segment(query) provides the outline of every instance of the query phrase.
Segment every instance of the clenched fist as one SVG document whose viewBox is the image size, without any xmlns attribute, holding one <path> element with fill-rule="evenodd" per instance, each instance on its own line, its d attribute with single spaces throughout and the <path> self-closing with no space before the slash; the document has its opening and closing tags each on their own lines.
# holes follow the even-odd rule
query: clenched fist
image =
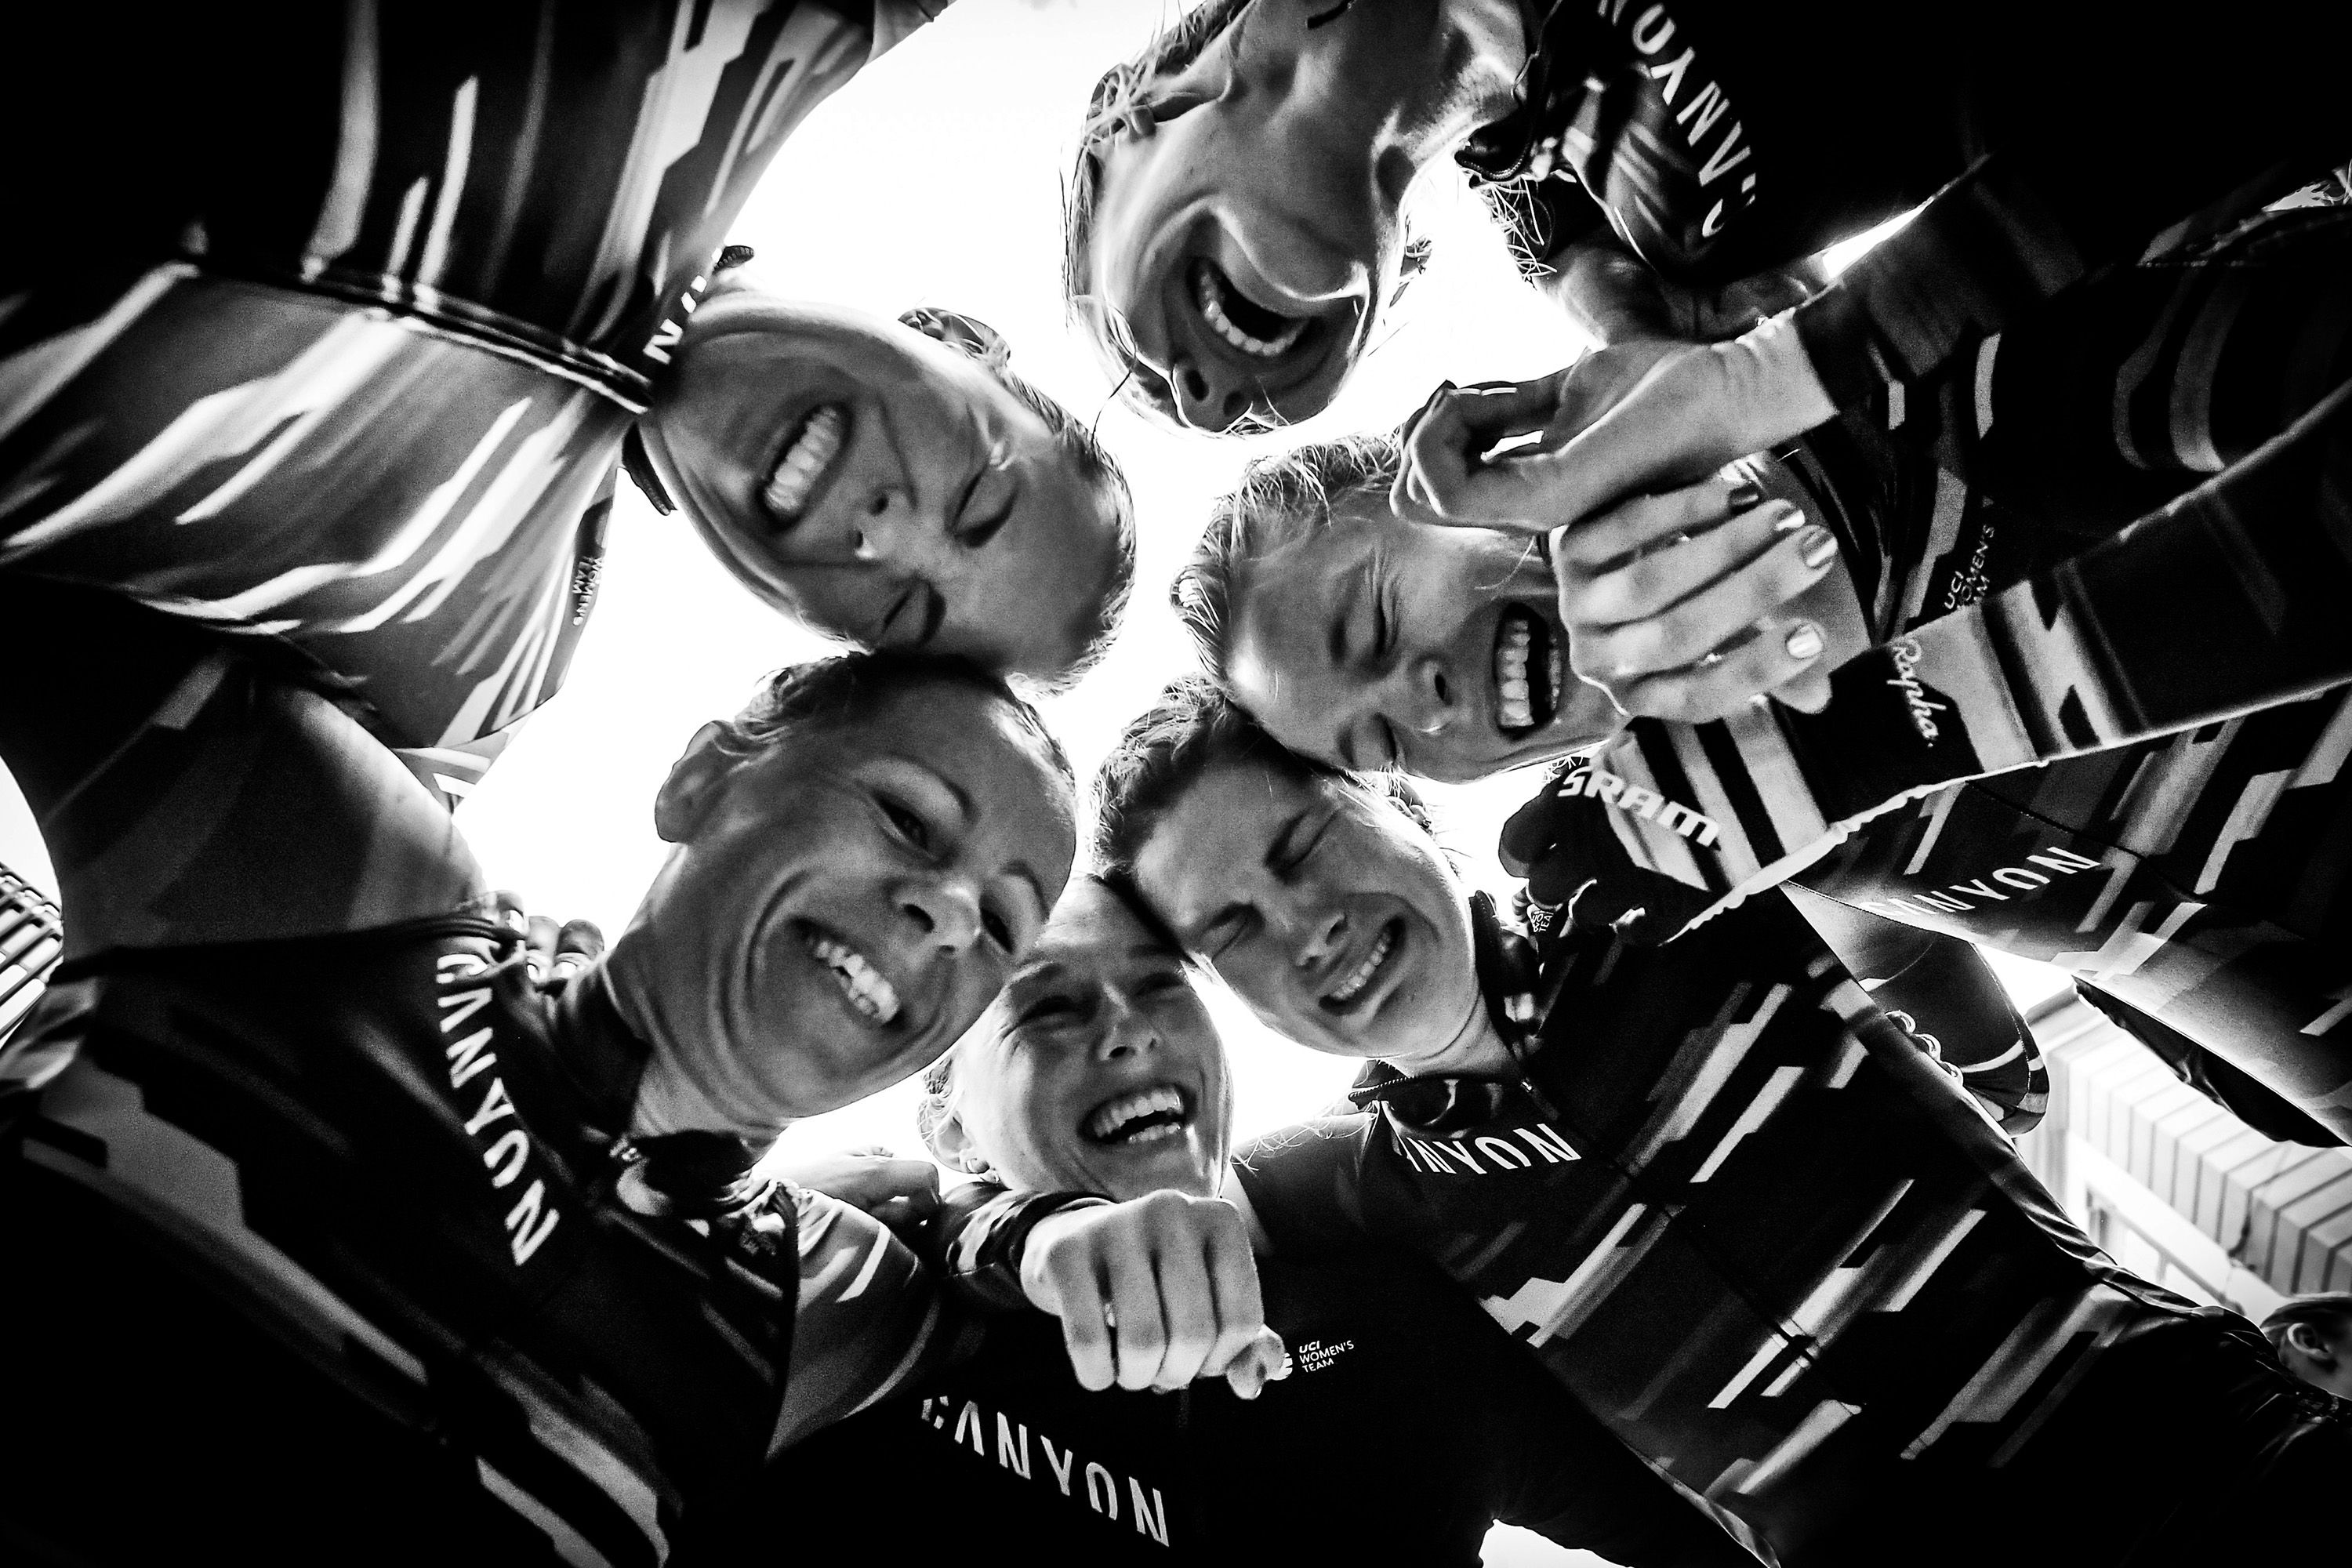
<svg viewBox="0 0 2352 1568">
<path fill-rule="evenodd" d="M 1178 1389 L 1201 1377 L 1223 1375 L 1241 1397 L 1255 1397 L 1284 1363 L 1281 1342 L 1265 1325 L 1257 1276 L 1244 1220 L 1231 1204 L 1162 1190 L 1129 1202 L 1065 1210 L 1039 1222 L 1025 1241 L 1020 1271 L 1023 1289 L 1034 1305 L 1060 1318 L 1076 1378 L 1088 1389 Z"/>
</svg>

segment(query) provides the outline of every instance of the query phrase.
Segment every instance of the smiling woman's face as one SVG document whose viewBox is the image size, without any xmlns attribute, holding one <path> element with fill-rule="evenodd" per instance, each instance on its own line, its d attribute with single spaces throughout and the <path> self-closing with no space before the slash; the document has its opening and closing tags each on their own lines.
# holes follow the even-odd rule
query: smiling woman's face
<svg viewBox="0 0 2352 1568">
<path fill-rule="evenodd" d="M 1095 1192 L 1122 1200 L 1169 1188 L 1204 1197 L 1218 1193 L 1230 1149 L 1231 1091 L 1222 1042 L 1178 955 L 1153 935 L 1112 891 L 1089 879 L 1072 884 L 1042 936 L 973 1032 L 957 1047 L 952 1080 L 952 1121 L 940 1143 L 976 1155 L 1013 1186 L 1032 1190 Z"/>
<path fill-rule="evenodd" d="M 1335 502 L 1333 521 L 1248 563 L 1236 576 L 1226 668 L 1235 698 L 1271 733 L 1295 752 L 1348 768 L 1391 768 L 1447 782 L 1465 782 L 1566 752 L 1606 737 L 1617 719 L 1606 694 L 1572 676 L 1552 573 L 1535 540 L 1522 535 L 1402 520 L 1381 496 L 1357 492 Z"/>
<path fill-rule="evenodd" d="M 1465 894 L 1429 837 L 1391 806 L 1325 781 L 1291 779 L 1250 763 L 1229 763 L 1209 768 L 1160 818 L 1135 860 L 1139 891 L 1189 950 L 1203 957 L 1265 1023 L 1298 1044 L 1332 1054 L 1408 1064 L 1452 1046 L 1482 1015 Z"/>
<path fill-rule="evenodd" d="M 664 786 L 661 824 L 678 846 L 617 950 L 662 1021 L 660 1034 L 698 1058 L 681 1068 L 740 1124 L 770 1125 L 848 1105 L 934 1061 L 979 1016 L 1037 935 L 1066 880 L 1075 847 L 1072 791 L 1004 701 L 956 683 L 937 680 L 890 695 L 851 720 L 807 722 L 751 757 L 730 756 L 700 736 Z"/>
<path fill-rule="evenodd" d="M 1294 422 L 1328 406 L 1369 340 L 1378 303 L 1395 289 L 1402 249 L 1401 203 L 1417 170 L 1411 123 L 1400 123 L 1398 107 L 1414 100 L 1458 54 L 1438 0 L 1399 0 L 1353 5 L 1321 26 L 1308 21 L 1333 9 L 1327 0 L 1262 0 L 1180 76 L 1149 89 L 1156 122 L 1148 136 L 1118 132 L 1100 148 L 1085 310 L 1139 363 L 1129 393 L 1190 427 L 1223 432 L 1249 416 Z"/>
<path fill-rule="evenodd" d="M 1087 480 L 1037 416 L 971 357 L 901 324 L 827 307 L 787 301 L 740 285 L 717 289 L 696 313 L 675 358 L 672 379 L 639 429 L 660 478 L 722 563 L 756 595 L 796 619 L 867 647 L 957 654 L 1009 672 L 1052 677 L 1078 655 L 1117 573 L 1116 510 L 1104 487 Z"/>
</svg>

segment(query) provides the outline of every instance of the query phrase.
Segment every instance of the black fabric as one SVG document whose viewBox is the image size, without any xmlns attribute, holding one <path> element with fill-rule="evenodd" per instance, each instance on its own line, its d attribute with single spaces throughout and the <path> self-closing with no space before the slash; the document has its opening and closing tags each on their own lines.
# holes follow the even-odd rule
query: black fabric
<svg viewBox="0 0 2352 1568">
<path fill-rule="evenodd" d="M 1620 1447 L 1445 1281 L 1405 1262 L 1360 1258 L 1313 1269 L 1270 1259 L 1260 1267 L 1269 1321 L 1283 1335 L 1296 1370 L 1250 1403 L 1213 1381 L 1176 1394 L 1083 1391 L 1071 1377 L 1057 1326 L 1036 1313 L 998 1319 L 982 1355 L 914 1396 L 890 1401 L 790 1450 L 776 1467 L 772 1518 L 792 1517 L 794 1546 L 858 1555 L 915 1500 L 931 1528 L 977 1559 L 1048 1563 L 1112 1562 L 1478 1563 L 1480 1541 L 1497 1517 L 1639 1568 L 1752 1563 L 1753 1559 Z M 796 1506 L 794 1499 L 825 1499 L 823 1510 Z"/>
<path fill-rule="evenodd" d="M 167 1288 L 81 1313 L 68 1332 L 14 1341 L 28 1357 L 62 1345 L 81 1402 L 183 1431 L 205 1420 L 202 1377 L 150 1381 L 138 1357 L 105 1354 L 108 1338 L 163 1315 L 184 1320 L 182 1353 L 232 1368 L 252 1367 L 247 1423 L 218 1431 L 219 1464 L 264 1467 L 310 1411 L 323 1447 L 347 1430 L 362 1451 L 388 1453 L 387 1489 L 433 1455 L 434 1475 L 468 1475 L 478 1497 L 445 1510 L 438 1540 L 479 1508 L 525 1521 L 558 1545 L 575 1536 L 614 1564 L 656 1562 L 685 1521 L 758 1472 L 779 1419 L 799 1279 L 793 1207 L 772 1185 L 704 1228 L 635 1213 L 616 1191 L 618 1135 L 645 1056 L 629 1037 L 567 1040 L 611 1011 L 594 971 L 565 988 L 568 1009 L 537 991 L 514 932 L 456 916 L 333 937 L 100 953 L 71 965 L 0 1062 L 0 1077 L 63 1059 L 64 1070 L 11 1099 L 4 1208 L 49 1203 L 25 1194 L 73 1184 L 77 1224 L 28 1239 L 39 1275 L 82 1275 L 77 1293 L 151 1276 Z M 111 1561 L 114 1523 L 65 1519 L 28 1530 Z M 58 1438 L 44 1466 L 106 1468 L 108 1450 L 87 1424 Z M 232 1553 L 243 1538 L 213 1509 L 184 1524 L 181 1549 Z M 356 1520 L 396 1504 L 355 1480 L 339 1489 Z M 35 1292 L 16 1308 L 46 1320 L 66 1310 Z"/>
<path fill-rule="evenodd" d="M 284 1565 L 326 1563 L 399 1568 L 427 1563 L 496 1562 L 521 1568 L 555 1568 L 562 1560 L 550 1538 L 485 1492 L 474 1454 L 403 1404 L 396 1378 L 361 1387 L 303 1356 L 205 1281 L 151 1251 L 121 1214 L 81 1185 L 10 1159 L 0 1183 L 0 1244 L 10 1282 L 0 1293 L 0 1342 L 9 1348 L 0 1446 L 0 1559 L 64 1568 L 128 1568 L 197 1560 Z"/>
<path fill-rule="evenodd" d="M 1270 1138 L 1236 1159 L 1254 1206 L 1282 1254 L 1315 1258 L 1371 1242 L 1439 1264 L 1622 1440 L 1680 1483 L 1747 1521 L 1793 1565 L 1883 1563 L 1890 1530 L 1912 1562 L 2120 1563 L 2123 1554 L 2046 1555 L 2010 1519 L 2056 1482 L 2017 1483 L 2000 1472 L 2113 1347 L 2148 1326 L 2193 1318 L 2190 1304 L 2118 1270 L 2084 1238 L 1957 1087 L 1867 1001 L 1784 900 L 1760 897 L 1675 942 L 1647 950 L 1602 937 L 1560 947 L 1546 964 L 1558 991 L 1526 1073 L 1553 1110 L 1507 1079 L 1494 1095 L 1450 1094 L 1433 1119 L 1430 1081 L 1367 1074 L 1371 1117 L 1342 1119 Z M 1898 1527 L 1935 1515 L 1933 1539 Z M 1931 1509 L 1961 1495 L 1999 1506 Z"/>
<path fill-rule="evenodd" d="M 2228 1110 L 2252 1129 L 2276 1142 L 2322 1148 L 2341 1146 L 2343 1140 L 2293 1104 L 2239 1068 L 2203 1048 L 2186 1036 L 2095 986 L 2078 982 L 2074 989 L 2081 998 L 2162 1059 L 2184 1083 Z"/>
</svg>

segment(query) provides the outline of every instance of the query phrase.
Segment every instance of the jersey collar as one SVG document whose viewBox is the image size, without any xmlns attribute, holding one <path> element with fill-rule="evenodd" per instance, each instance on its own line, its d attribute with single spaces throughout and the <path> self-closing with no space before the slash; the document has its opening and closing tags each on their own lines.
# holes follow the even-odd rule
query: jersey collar
<svg viewBox="0 0 2352 1568">
<path fill-rule="evenodd" d="M 1513 1096 L 1529 1094 L 1549 1113 L 1526 1068 L 1541 1019 L 1538 997 L 1540 976 L 1534 946 L 1499 918 L 1491 897 L 1482 891 L 1471 895 L 1468 905 L 1477 976 L 1488 1016 L 1523 1070 L 1517 1075 L 1445 1074 L 1410 1076 L 1383 1061 L 1370 1062 L 1348 1095 L 1360 1110 L 1377 1110 L 1401 1126 L 1414 1131 L 1454 1132 L 1492 1121 Z"/>
</svg>

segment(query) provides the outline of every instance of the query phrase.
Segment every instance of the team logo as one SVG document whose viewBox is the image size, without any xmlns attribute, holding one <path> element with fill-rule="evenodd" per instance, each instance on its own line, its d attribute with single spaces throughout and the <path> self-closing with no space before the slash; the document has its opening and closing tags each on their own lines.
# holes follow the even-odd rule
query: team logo
<svg viewBox="0 0 2352 1568">
<path fill-rule="evenodd" d="M 1647 821 L 1652 821 L 1705 847 L 1713 847 L 1720 836 L 1719 825 L 1705 815 L 1657 793 L 1588 763 L 1569 773 L 1557 792 L 1558 797 L 1590 796 Z"/>
</svg>

